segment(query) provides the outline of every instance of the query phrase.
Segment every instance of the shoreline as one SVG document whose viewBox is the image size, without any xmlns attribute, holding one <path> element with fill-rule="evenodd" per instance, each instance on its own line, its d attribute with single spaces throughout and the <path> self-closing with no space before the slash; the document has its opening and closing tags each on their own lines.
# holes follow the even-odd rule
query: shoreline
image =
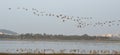
<svg viewBox="0 0 120 55">
<path fill-rule="evenodd" d="M 22 41 L 35 42 L 41 41 L 48 42 L 90 42 L 97 43 L 101 42 L 108 43 L 120 43 L 120 41 L 118 40 L 113 40 L 115 41 L 109 40 L 106 41 L 106 40 L 97 41 L 99 40 L 0 40 L 1 41 Z"/>
</svg>

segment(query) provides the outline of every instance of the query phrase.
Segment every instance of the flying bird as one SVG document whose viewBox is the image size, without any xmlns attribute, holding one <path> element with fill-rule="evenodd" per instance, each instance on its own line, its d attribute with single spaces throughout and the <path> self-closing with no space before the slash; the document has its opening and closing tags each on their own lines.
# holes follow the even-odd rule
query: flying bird
<svg viewBox="0 0 120 55">
<path fill-rule="evenodd" d="M 11 8 L 7 8 L 10 10 L 11 10 Z"/>
</svg>

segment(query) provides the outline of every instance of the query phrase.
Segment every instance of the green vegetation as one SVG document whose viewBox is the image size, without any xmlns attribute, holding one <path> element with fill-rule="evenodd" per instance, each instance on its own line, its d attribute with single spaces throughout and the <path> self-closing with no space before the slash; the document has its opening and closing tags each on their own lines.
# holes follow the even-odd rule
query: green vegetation
<svg viewBox="0 0 120 55">
<path fill-rule="evenodd" d="M 44 34 L 46 33 L 42 34 L 38 34 L 26 33 L 26 34 L 12 35 L 8 35 L 4 34 L 0 35 L 0 40 L 108 40 L 111 38 L 107 37 L 102 37 L 98 36 L 100 37 L 96 36 L 90 36 L 86 34 L 80 36 L 76 35 L 68 35 L 70 36 L 66 35 L 56 35 Z"/>
</svg>

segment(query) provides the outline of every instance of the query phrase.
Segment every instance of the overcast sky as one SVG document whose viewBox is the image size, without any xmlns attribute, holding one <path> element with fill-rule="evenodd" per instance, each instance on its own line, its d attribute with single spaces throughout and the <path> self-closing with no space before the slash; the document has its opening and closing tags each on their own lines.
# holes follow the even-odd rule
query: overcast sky
<svg viewBox="0 0 120 55">
<path fill-rule="evenodd" d="M 18 10 L 16 9 L 17 7 L 34 8 L 47 11 L 53 13 L 63 14 L 73 16 L 90 17 L 88 16 L 93 17 L 94 21 L 104 21 L 104 19 L 107 20 L 115 20 L 120 19 L 120 0 L 0 0 L 0 29 L 6 29 L 14 31 L 20 33 L 40 33 L 57 34 L 74 35 L 78 35 L 87 34 L 91 35 L 102 34 L 106 34 L 108 33 L 113 34 L 120 33 L 120 26 L 106 27 L 89 27 L 83 28 L 81 29 L 76 27 L 76 24 L 70 21 L 67 21 L 63 23 L 61 19 L 58 19 L 54 17 L 44 17 L 32 15 L 30 11 L 26 12 L 22 10 Z M 13 8 L 10 10 L 8 10 L 8 8 Z"/>
</svg>

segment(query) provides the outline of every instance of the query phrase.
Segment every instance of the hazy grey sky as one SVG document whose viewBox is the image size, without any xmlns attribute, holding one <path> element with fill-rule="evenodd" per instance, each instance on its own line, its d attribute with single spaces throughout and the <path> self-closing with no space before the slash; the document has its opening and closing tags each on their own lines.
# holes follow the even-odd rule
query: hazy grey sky
<svg viewBox="0 0 120 55">
<path fill-rule="evenodd" d="M 88 34 L 94 35 L 98 34 L 115 33 L 120 33 L 120 26 L 106 27 L 98 27 L 94 28 L 92 27 L 88 27 L 80 29 L 76 27 L 77 26 L 73 23 L 74 22 L 68 21 L 64 23 L 63 24 L 62 20 L 58 19 L 54 17 L 39 17 L 34 15 L 29 12 L 26 12 L 22 10 L 18 10 L 15 8 L 20 7 L 31 8 L 35 8 L 48 11 L 54 13 L 60 13 L 72 16 L 87 16 L 94 17 L 94 21 L 99 21 L 99 20 L 103 21 L 105 18 L 102 17 L 106 17 L 106 20 L 111 20 L 120 19 L 120 0 L 0 0 L 0 29 L 7 29 L 15 31 L 19 33 L 40 33 L 57 34 L 75 35 Z M 10 12 L 8 9 L 9 7 L 13 9 Z M 109 18 L 110 17 L 112 18 Z"/>
</svg>

